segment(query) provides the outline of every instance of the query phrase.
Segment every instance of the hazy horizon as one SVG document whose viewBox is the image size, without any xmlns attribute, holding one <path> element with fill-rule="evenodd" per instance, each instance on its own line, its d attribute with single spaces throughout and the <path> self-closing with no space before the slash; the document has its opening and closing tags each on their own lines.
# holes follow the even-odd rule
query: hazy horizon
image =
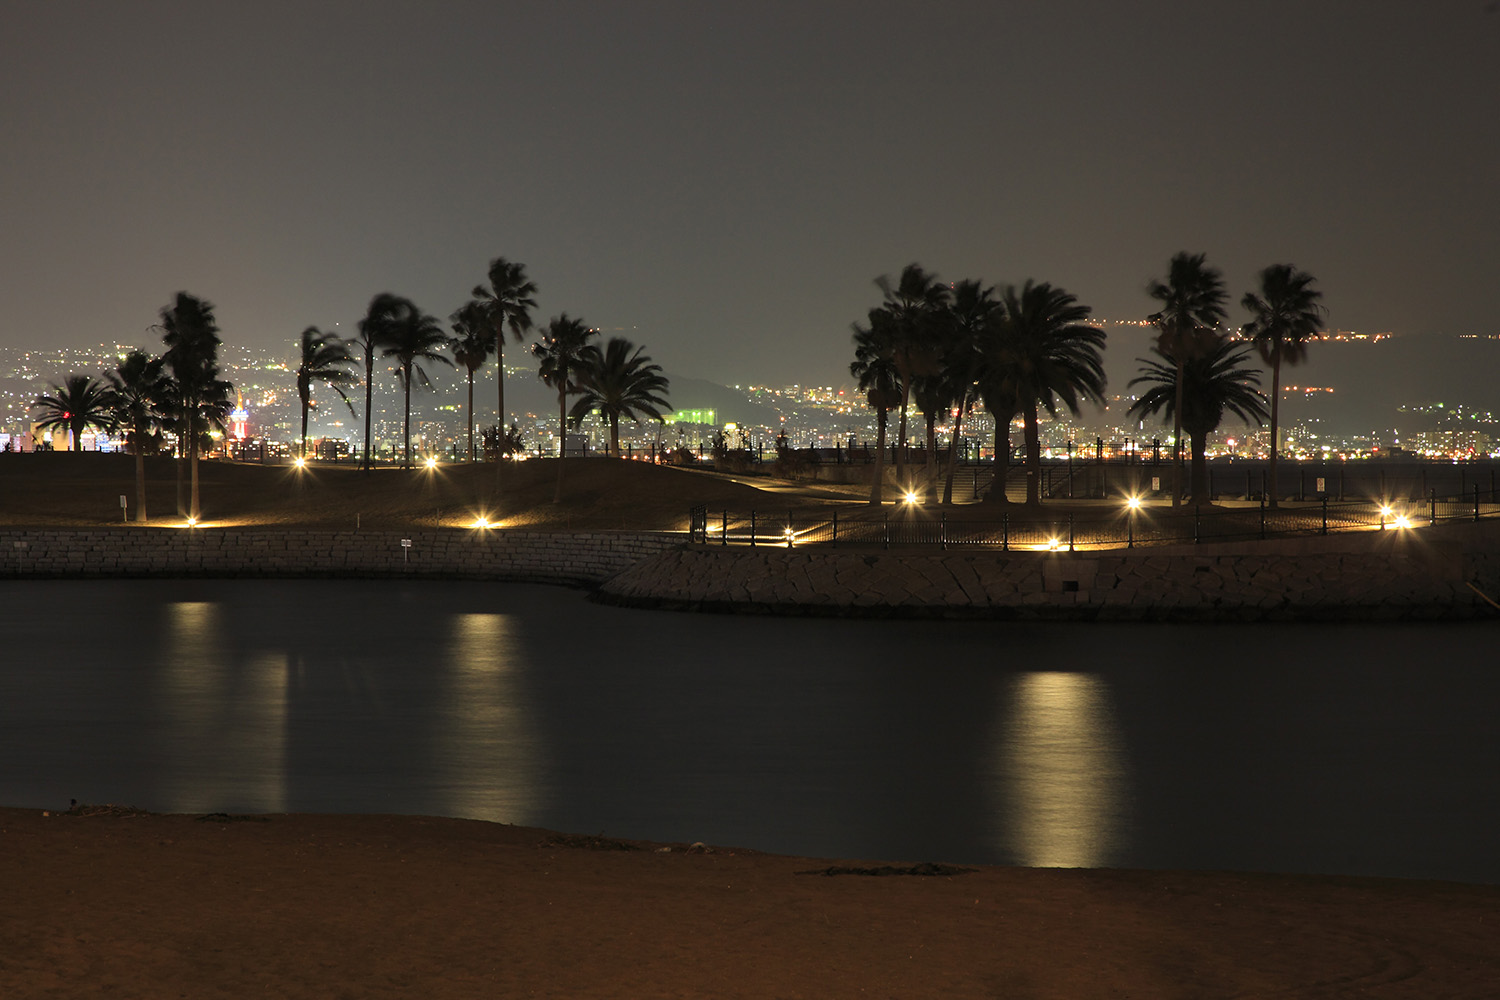
<svg viewBox="0 0 1500 1000">
<path fill-rule="evenodd" d="M 1500 205 L 1493 169 L 1500 153 L 1500 90 L 1492 82 L 1500 19 L 1484 0 L 1199 4 L 1185 1 L 907 4 L 758 3 L 524 4 L 273 3 L 219 9 L 173 0 L 109 7 L 64 0 L 9 11 L 0 124 L 10 141 L 0 167 L 2 345 L 139 340 L 179 289 L 215 302 L 226 339 L 269 351 L 310 325 L 351 327 L 375 293 L 391 290 L 446 319 L 499 254 L 522 262 L 539 286 L 537 320 L 565 312 L 635 340 L 668 369 L 724 383 L 833 379 L 850 358 L 849 327 L 879 300 L 872 279 L 915 260 L 947 280 L 1052 281 L 1108 319 L 1141 318 L 1153 308 L 1143 289 L 1177 251 L 1207 252 L 1237 303 L 1264 265 L 1288 261 L 1316 275 L 1335 328 L 1480 335 L 1500 331 L 1490 303 Z"/>
</svg>

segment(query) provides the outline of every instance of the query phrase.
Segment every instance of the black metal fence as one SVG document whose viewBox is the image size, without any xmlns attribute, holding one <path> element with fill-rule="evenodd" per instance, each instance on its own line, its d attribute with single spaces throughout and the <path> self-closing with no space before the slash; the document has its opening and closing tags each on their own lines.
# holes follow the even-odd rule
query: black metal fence
<svg viewBox="0 0 1500 1000">
<path fill-rule="evenodd" d="M 700 544 L 792 547 L 807 546 L 978 548 L 1001 550 L 1075 550 L 1319 535 L 1355 530 L 1394 530 L 1449 521 L 1500 518 L 1500 498 L 1475 486 L 1470 496 L 1430 496 L 1424 500 L 1396 502 L 1388 506 L 1365 501 L 1333 501 L 1325 497 L 1319 503 L 1273 508 L 1266 506 L 1164 508 L 1121 504 L 1109 511 L 1099 505 L 1085 512 L 1024 510 L 983 519 L 949 515 L 949 509 L 906 505 L 883 508 L 879 515 L 859 507 L 807 507 L 741 512 L 694 507 L 690 519 L 690 541 Z"/>
</svg>

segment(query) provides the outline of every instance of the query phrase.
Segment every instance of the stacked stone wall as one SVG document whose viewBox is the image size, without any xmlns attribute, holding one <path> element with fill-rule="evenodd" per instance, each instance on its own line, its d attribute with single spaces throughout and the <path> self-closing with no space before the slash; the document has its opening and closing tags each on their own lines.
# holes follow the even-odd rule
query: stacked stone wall
<svg viewBox="0 0 1500 1000">
<path fill-rule="evenodd" d="M 436 578 L 480 579 L 594 585 L 680 542 L 673 534 L 601 532 L 559 533 L 515 531 L 443 530 L 396 532 L 141 528 L 78 530 L 29 529 L 0 531 L 0 577 L 74 578 L 154 576 Z"/>
<path fill-rule="evenodd" d="M 1148 548 L 1092 552 L 963 552 L 929 553 L 688 547 L 659 554 L 605 582 L 600 597 L 627 605 L 788 613 L 1096 620 L 1312 620 L 1489 617 L 1497 611 L 1484 597 L 1500 597 L 1500 524 L 1193 547 Z"/>
</svg>

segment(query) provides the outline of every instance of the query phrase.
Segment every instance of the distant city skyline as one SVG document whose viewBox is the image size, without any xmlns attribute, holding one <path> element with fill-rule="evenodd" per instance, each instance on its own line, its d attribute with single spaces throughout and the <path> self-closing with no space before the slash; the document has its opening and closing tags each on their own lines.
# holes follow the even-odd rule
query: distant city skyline
<svg viewBox="0 0 1500 1000">
<path fill-rule="evenodd" d="M 1450 335 L 1500 333 L 1490 300 L 1499 216 L 1500 94 L 1493 81 L 1500 17 L 1486 0 L 1199 3 L 1188 0 L 1019 2 L 812 2 L 499 5 L 453 0 L 420 7 L 375 0 L 358 8 L 322 1 L 218 7 L 166 0 L 111 6 L 62 0 L 7 10 L 0 198 L 0 346 L 139 340 L 177 290 L 213 301 L 227 340 L 268 351 L 310 325 L 350 329 L 374 294 L 391 290 L 446 319 L 499 254 L 524 263 L 539 287 L 537 321 L 565 312 L 639 342 L 666 369 L 721 382 L 833 381 L 847 364 L 850 325 L 879 300 L 872 280 L 916 260 L 946 280 L 1052 281 L 1107 318 L 1141 318 L 1153 308 L 1144 288 L 1176 251 L 1204 252 L 1227 278 L 1233 323 L 1260 267 L 1286 261 L 1315 274 L 1336 328 Z"/>
</svg>

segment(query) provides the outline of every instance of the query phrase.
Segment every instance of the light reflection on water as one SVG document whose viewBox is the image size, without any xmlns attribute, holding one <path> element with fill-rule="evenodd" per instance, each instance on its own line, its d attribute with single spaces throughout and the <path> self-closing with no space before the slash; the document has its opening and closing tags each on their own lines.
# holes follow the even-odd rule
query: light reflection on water
<svg viewBox="0 0 1500 1000">
<path fill-rule="evenodd" d="M 226 649 L 222 605 L 204 601 L 183 601 L 166 604 L 163 650 L 154 710 L 161 787 L 168 812 L 203 812 L 219 810 L 225 780 L 235 783 L 237 801 L 256 812 L 283 812 L 286 808 L 286 725 L 288 706 L 289 653 L 255 652 L 241 659 Z"/>
<path fill-rule="evenodd" d="M 1000 710 L 1004 720 L 995 747 L 1001 849 L 1029 867 L 1097 867 L 1111 864 L 1115 839 L 1119 836 L 1127 770 L 1103 683 L 1095 675 L 1049 671 L 1018 674 Z"/>
<path fill-rule="evenodd" d="M 517 675 L 526 664 L 525 649 L 512 639 L 509 616 L 491 613 L 460 613 L 454 618 L 452 647 L 446 660 L 436 665 L 449 676 L 440 710 L 447 721 L 436 731 L 435 784 L 451 815 L 495 819 L 523 825 L 535 823 L 537 750 L 530 731 Z"/>
<path fill-rule="evenodd" d="M 1500 693 L 1492 626 L 1095 626 L 773 619 L 639 612 L 590 605 L 580 593 L 545 587 L 381 581 L 0 581 L 0 607 L 25 610 L 7 619 L 0 665 L 0 805 L 64 807 L 70 797 L 175 812 L 381 812 L 443 814 L 648 839 L 717 842 L 815 856 L 1015 864 L 1308 871 L 1500 881 L 1491 832 L 1500 821 L 1500 729 L 1493 724 Z M 1063 657 L 1089 671 L 1034 669 Z M 1141 652 L 1127 663 L 1115 655 L 1125 643 Z"/>
</svg>

